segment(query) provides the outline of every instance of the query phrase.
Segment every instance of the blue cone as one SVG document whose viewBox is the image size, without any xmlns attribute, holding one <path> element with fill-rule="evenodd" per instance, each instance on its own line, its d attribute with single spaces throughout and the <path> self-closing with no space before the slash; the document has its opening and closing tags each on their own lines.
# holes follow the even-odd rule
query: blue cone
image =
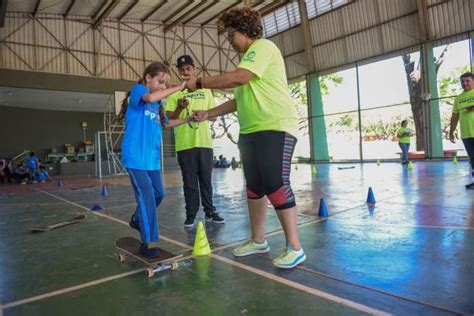
<svg viewBox="0 0 474 316">
<path fill-rule="evenodd" d="M 91 211 L 100 211 L 104 209 L 104 208 L 99 205 L 94 205 L 91 207 Z"/>
<path fill-rule="evenodd" d="M 323 198 L 321 198 L 319 208 L 318 216 L 321 217 L 327 217 L 329 216 L 327 207 L 325 202 Z"/>
<path fill-rule="evenodd" d="M 369 186 L 367 201 L 368 204 L 374 204 L 376 203 L 372 188 L 370 187 Z"/>
<path fill-rule="evenodd" d="M 101 192 L 101 196 L 103 197 L 108 195 L 108 192 L 106 186 L 103 186 Z"/>
<path fill-rule="evenodd" d="M 59 180 L 57 184 L 59 187 L 63 187 L 64 185 L 63 181 L 61 180 Z"/>
</svg>

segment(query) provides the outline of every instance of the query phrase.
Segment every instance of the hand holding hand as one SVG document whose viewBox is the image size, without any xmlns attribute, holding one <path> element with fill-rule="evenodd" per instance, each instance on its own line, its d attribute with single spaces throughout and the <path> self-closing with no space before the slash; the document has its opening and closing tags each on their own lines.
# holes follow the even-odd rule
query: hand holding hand
<svg viewBox="0 0 474 316">
<path fill-rule="evenodd" d="M 198 111 L 193 111 L 193 115 L 192 116 L 195 121 L 200 122 L 207 120 L 209 116 L 209 113 L 207 111 L 203 110 L 196 110 Z"/>
<path fill-rule="evenodd" d="M 189 100 L 185 98 L 181 98 L 177 100 L 178 107 L 181 109 L 186 109 L 189 105 Z"/>
</svg>

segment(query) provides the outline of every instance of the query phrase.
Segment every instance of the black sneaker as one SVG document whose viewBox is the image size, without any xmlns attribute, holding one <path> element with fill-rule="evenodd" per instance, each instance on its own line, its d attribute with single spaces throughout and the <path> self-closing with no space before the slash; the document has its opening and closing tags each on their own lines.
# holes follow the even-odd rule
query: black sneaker
<svg viewBox="0 0 474 316">
<path fill-rule="evenodd" d="M 185 222 L 184 221 L 184 226 L 189 228 L 194 226 L 195 224 L 195 218 L 193 217 L 187 216 Z"/>
<path fill-rule="evenodd" d="M 140 248 L 140 254 L 141 254 L 145 257 L 152 259 L 156 259 L 160 257 L 160 250 L 157 248 L 149 248 L 147 244 L 145 243 L 141 243 Z"/>
<path fill-rule="evenodd" d="M 130 218 L 129 225 L 130 227 L 139 231 L 140 231 L 140 229 L 138 223 L 134 220 L 134 216 L 132 214 L 131 220 Z"/>
<path fill-rule="evenodd" d="M 221 224 L 225 223 L 225 220 L 221 217 L 220 217 L 218 213 L 214 213 L 210 214 L 206 214 L 205 219 L 207 221 L 211 221 L 215 223 Z"/>
<path fill-rule="evenodd" d="M 465 186 L 466 189 L 474 189 L 474 182 Z"/>
</svg>

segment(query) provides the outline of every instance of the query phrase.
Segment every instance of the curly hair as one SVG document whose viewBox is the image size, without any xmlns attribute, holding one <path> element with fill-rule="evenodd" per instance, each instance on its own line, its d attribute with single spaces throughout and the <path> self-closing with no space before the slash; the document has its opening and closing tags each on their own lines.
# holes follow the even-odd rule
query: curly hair
<svg viewBox="0 0 474 316">
<path fill-rule="evenodd" d="M 234 9 L 224 13 L 219 17 L 218 22 L 218 28 L 222 31 L 230 27 L 252 39 L 258 39 L 262 37 L 263 33 L 263 29 L 260 12 L 247 8 L 241 8 L 239 9 Z"/>
</svg>

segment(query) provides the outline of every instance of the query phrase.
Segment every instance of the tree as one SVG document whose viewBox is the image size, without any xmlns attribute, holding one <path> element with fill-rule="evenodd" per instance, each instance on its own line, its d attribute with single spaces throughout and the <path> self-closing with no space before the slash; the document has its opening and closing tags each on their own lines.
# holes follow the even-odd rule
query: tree
<svg viewBox="0 0 474 316">
<path fill-rule="evenodd" d="M 302 80 L 289 85 L 289 91 L 291 96 L 295 102 L 298 118 L 299 130 L 303 130 L 305 135 L 309 133 L 308 103 L 307 96 L 307 91 L 306 80 Z M 320 87 L 322 96 L 326 96 L 329 92 L 330 86 L 336 86 L 342 83 L 343 79 L 336 74 L 329 74 L 331 75 L 320 76 Z"/>
<path fill-rule="evenodd" d="M 424 151 L 425 141 L 423 109 L 423 104 L 424 100 L 422 99 L 421 90 L 422 92 L 421 72 L 420 68 L 421 64 L 420 59 L 416 60 L 411 54 L 405 53 L 402 57 L 405 70 L 410 99 L 411 108 L 415 125 L 416 137 L 416 147 L 418 151 Z M 437 75 L 438 71 L 444 60 L 445 55 L 449 48 L 448 44 L 443 50 L 439 57 L 435 59 L 435 70 Z"/>
<path fill-rule="evenodd" d="M 308 111 L 307 94 L 306 81 L 302 80 L 289 85 L 288 89 L 291 96 L 295 103 L 297 111 L 299 127 L 299 130 L 304 130 L 305 135 L 309 133 L 308 124 Z M 226 136 L 232 143 L 237 144 L 238 136 L 238 119 L 236 113 L 231 113 L 210 122 L 212 139 L 219 139 Z M 321 92 L 323 96 L 328 94 L 331 85 L 335 86 L 342 83 L 342 77 L 335 74 L 325 75 L 320 77 L 320 82 Z M 234 98 L 233 93 L 229 91 L 217 91 L 213 94 L 217 104 L 221 104 Z"/>
</svg>

